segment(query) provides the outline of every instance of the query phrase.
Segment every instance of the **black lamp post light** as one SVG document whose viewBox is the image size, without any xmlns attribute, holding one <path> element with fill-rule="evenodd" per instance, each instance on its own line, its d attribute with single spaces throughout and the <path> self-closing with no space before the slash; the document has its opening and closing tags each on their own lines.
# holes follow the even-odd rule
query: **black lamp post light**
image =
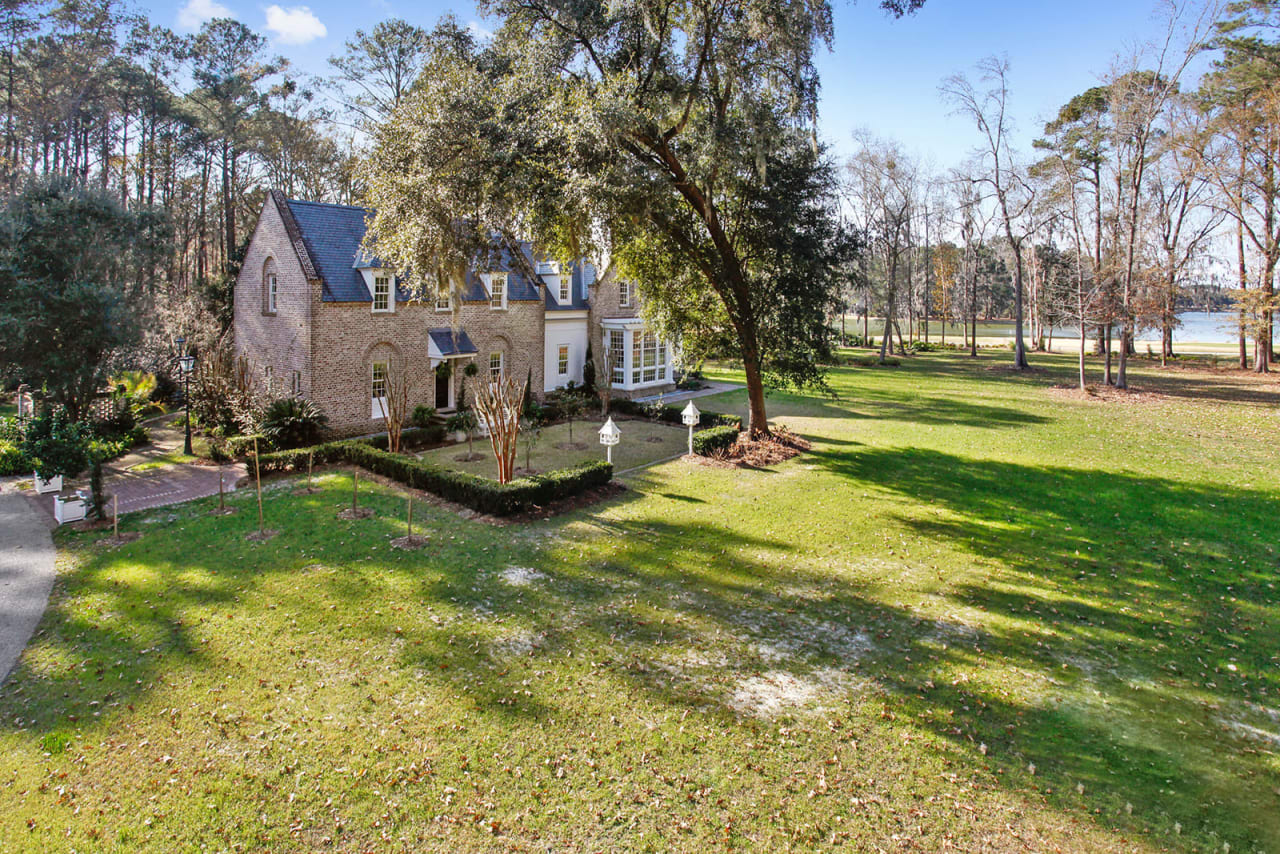
<svg viewBox="0 0 1280 854">
<path fill-rule="evenodd" d="M 184 386 L 185 424 L 185 434 L 184 453 L 188 456 L 193 456 L 191 415 L 189 393 L 189 381 L 195 365 L 195 358 L 192 354 L 184 354 L 179 357 L 179 364 L 183 379 Z M 180 353 L 185 343 L 185 337 L 179 337 L 176 342 Z"/>
</svg>

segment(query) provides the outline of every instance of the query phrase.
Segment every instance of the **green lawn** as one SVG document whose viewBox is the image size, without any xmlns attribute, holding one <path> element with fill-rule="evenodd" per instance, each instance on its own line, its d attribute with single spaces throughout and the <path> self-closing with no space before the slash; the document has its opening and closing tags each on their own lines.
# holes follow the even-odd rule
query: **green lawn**
<svg viewBox="0 0 1280 854">
<path fill-rule="evenodd" d="M 599 418 L 578 419 L 573 425 L 573 444 L 569 443 L 569 424 L 562 423 L 544 427 L 531 455 L 526 455 L 526 443 L 523 438 L 519 443 L 516 466 L 522 470 L 528 462 L 532 470 L 542 472 L 563 469 L 585 462 L 605 459 L 605 448 L 599 442 L 598 430 L 602 427 Z M 688 436 L 685 428 L 620 417 L 614 420 L 620 431 L 620 443 L 614 447 L 612 455 L 615 471 L 620 472 L 685 453 L 687 449 Z M 491 478 L 497 478 L 497 471 L 489 438 L 477 438 L 473 441 L 474 453 L 480 460 L 464 461 L 468 451 L 466 443 L 434 449 L 418 455 L 425 461 Z"/>
<path fill-rule="evenodd" d="M 1051 369 L 1015 376 L 1002 352 L 978 359 L 928 354 L 893 368 L 844 368 L 831 377 L 838 398 L 771 394 L 771 415 L 813 440 L 813 452 L 767 470 L 733 470 L 673 461 L 629 475 L 625 493 L 603 505 L 531 524 L 495 528 L 420 502 L 414 514 L 432 539 L 422 552 L 392 551 L 389 541 L 403 532 L 404 495 L 372 484 L 361 490 L 376 519 L 344 522 L 334 517 L 349 501 L 350 475 L 325 473 L 316 494 L 293 495 L 294 480 L 273 482 L 263 501 L 268 525 L 281 533 L 262 546 L 243 540 L 257 524 L 252 493 L 234 495 L 236 516 L 209 516 L 210 501 L 124 519 L 141 540 L 111 551 L 93 544 L 98 535 L 60 533 L 60 574 L 41 631 L 0 694 L 0 850 L 753 850 L 1225 851 L 1280 851 L 1280 579 L 1275 380 L 1135 366 L 1134 384 L 1155 392 L 1126 400 L 1081 399 L 1049 387 L 1071 379 L 1070 358 L 1032 360 Z M 742 411 L 738 392 L 698 403 L 711 410 Z"/>
</svg>

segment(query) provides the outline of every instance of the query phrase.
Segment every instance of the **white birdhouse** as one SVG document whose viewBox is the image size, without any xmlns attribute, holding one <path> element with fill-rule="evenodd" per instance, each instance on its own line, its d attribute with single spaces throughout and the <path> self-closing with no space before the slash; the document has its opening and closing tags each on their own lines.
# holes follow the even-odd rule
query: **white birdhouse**
<svg viewBox="0 0 1280 854">
<path fill-rule="evenodd" d="M 600 443 L 606 447 L 607 461 L 611 463 L 612 447 L 618 444 L 620 440 L 620 432 L 610 416 L 599 431 Z"/>
<path fill-rule="evenodd" d="M 610 417 L 599 431 L 600 441 L 602 445 L 610 446 L 617 445 L 620 440 L 620 431 Z"/>
<path fill-rule="evenodd" d="M 699 423 L 701 413 L 691 399 L 682 412 L 682 423 L 690 427 L 695 426 Z"/>
</svg>

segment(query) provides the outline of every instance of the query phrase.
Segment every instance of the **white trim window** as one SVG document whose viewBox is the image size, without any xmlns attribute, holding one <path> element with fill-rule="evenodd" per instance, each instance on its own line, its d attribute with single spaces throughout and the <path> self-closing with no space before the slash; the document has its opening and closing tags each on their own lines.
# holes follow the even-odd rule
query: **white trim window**
<svg viewBox="0 0 1280 854">
<path fill-rule="evenodd" d="M 386 417 L 387 405 L 388 363 L 375 361 L 371 367 L 371 419 L 381 419 Z"/>
<path fill-rule="evenodd" d="M 490 306 L 492 310 L 503 310 L 507 309 L 508 277 L 506 273 L 491 273 L 489 279 Z"/>
<path fill-rule="evenodd" d="M 265 290 L 264 297 L 264 312 L 268 314 L 274 314 L 277 312 L 279 287 L 277 274 L 273 272 L 266 274 Z"/>
<path fill-rule="evenodd" d="M 619 288 L 619 308 L 632 308 L 632 287 L 630 282 L 625 280 L 619 280 L 618 286 Z"/>
<path fill-rule="evenodd" d="M 625 384 L 625 377 L 626 333 L 622 330 L 609 330 L 609 346 L 610 360 L 612 364 L 612 382 L 616 385 Z"/>
<path fill-rule="evenodd" d="M 268 365 L 263 367 L 264 381 L 269 390 L 271 387 L 273 376 L 273 367 Z"/>
<path fill-rule="evenodd" d="M 504 354 L 500 351 L 490 353 L 489 357 L 488 374 L 490 383 L 497 383 L 501 381 L 504 373 Z"/>
<path fill-rule="evenodd" d="M 558 302 L 562 304 L 568 304 L 571 300 L 570 288 L 571 286 L 571 276 L 566 274 L 560 276 L 558 298 Z"/>
<path fill-rule="evenodd" d="M 293 371 L 291 374 L 291 394 L 298 397 L 301 393 L 301 371 Z"/>
<path fill-rule="evenodd" d="M 569 345 L 559 345 L 557 359 L 557 371 L 559 376 L 563 377 L 568 376 L 569 371 L 570 351 Z"/>
<path fill-rule="evenodd" d="M 394 300 L 389 276 L 375 276 L 373 292 L 373 312 L 393 312 Z"/>
<path fill-rule="evenodd" d="M 438 312 L 446 312 L 452 310 L 451 292 L 447 285 L 443 285 L 438 287 L 435 299 L 435 310 Z"/>
</svg>

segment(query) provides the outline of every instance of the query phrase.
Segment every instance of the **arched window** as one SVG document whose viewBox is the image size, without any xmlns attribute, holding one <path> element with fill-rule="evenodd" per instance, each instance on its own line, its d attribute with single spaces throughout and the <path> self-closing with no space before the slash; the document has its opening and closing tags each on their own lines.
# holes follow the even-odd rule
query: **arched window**
<svg viewBox="0 0 1280 854">
<path fill-rule="evenodd" d="M 263 314 L 272 315 L 277 313 L 279 290 L 279 282 L 274 260 L 269 257 L 264 264 L 262 280 Z"/>
</svg>

